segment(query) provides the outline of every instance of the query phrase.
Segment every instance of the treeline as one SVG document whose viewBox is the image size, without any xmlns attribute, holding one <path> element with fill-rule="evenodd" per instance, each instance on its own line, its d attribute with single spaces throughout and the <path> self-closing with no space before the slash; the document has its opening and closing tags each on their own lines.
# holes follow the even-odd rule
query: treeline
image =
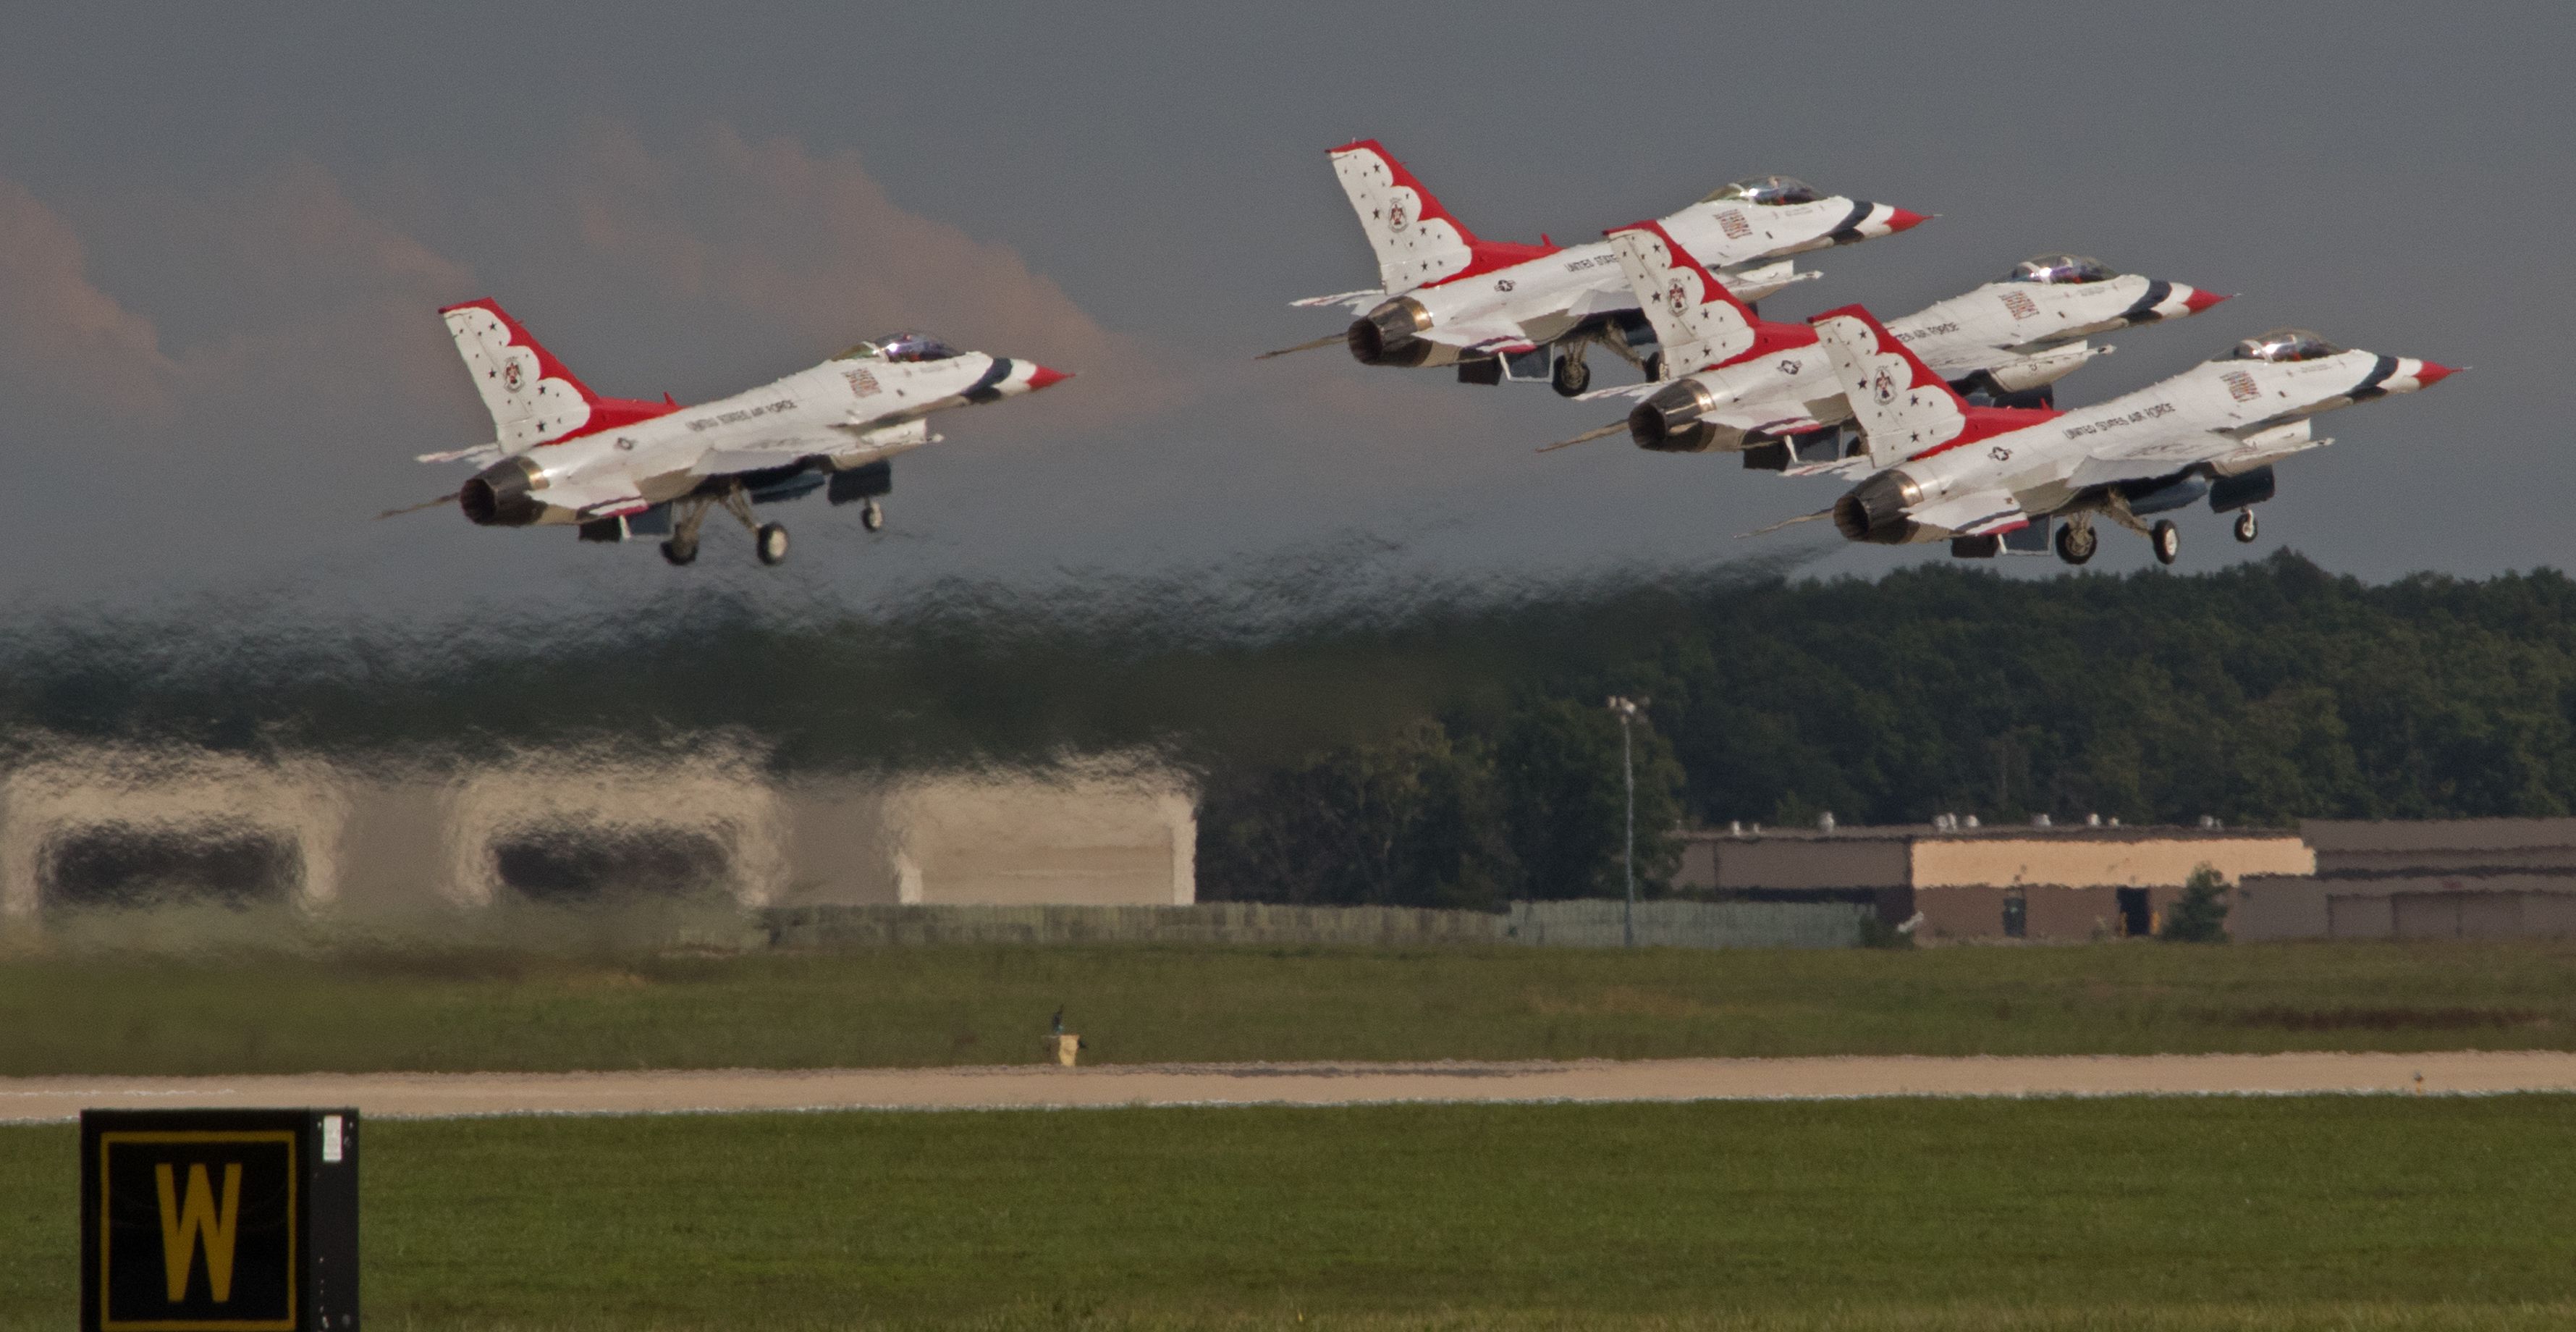
<svg viewBox="0 0 2576 1332">
<path fill-rule="evenodd" d="M 1673 860 L 1661 831 L 1679 822 L 1918 821 L 1945 810 L 2000 821 L 2099 814 L 2132 822 L 2566 814 L 2576 787 L 2576 583 L 2553 571 L 2475 581 L 2423 576 L 2371 587 L 2286 554 L 2228 571 L 2016 580 L 1936 562 L 1875 580 L 1796 581 L 1733 574 L 1573 587 L 1516 599 L 1464 596 L 1255 624 L 1209 615 L 1192 587 L 1109 588 L 1070 608 L 951 588 L 884 616 L 766 617 L 711 595 L 679 600 L 656 618 L 575 631 L 525 623 L 437 633 L 177 630 L 167 623 L 18 618 L 0 637 L 0 721 L 14 737 L 177 739 L 231 749 L 430 747 L 468 753 L 575 740 L 645 744 L 727 730 L 765 747 L 783 770 L 1027 762 L 1105 750 L 1149 753 L 1194 771 L 1202 785 L 1200 880 L 1207 897 L 1460 905 L 1617 891 L 1621 800 L 1618 725 L 1602 704 L 1611 693 L 1652 700 L 1636 735 L 1641 868 L 1660 878 Z"/>
</svg>

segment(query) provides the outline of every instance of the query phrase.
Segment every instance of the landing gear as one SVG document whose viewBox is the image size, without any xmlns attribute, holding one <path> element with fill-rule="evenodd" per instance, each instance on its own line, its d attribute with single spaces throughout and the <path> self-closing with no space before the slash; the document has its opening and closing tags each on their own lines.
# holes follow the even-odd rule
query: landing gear
<svg viewBox="0 0 2576 1332">
<path fill-rule="evenodd" d="M 2240 510 L 2233 524 L 2233 535 L 2238 542 L 2250 544 L 2257 539 L 2259 532 L 2259 524 L 2254 511 L 2250 509 Z"/>
<path fill-rule="evenodd" d="M 786 560 L 789 547 L 788 531 L 780 524 L 759 524 L 747 495 L 738 481 L 717 492 L 694 494 L 671 502 L 672 535 L 659 546 L 664 559 L 675 567 L 692 564 L 699 554 L 701 526 L 710 511 L 719 505 L 752 533 L 756 555 L 762 564 L 774 566 Z"/>
<path fill-rule="evenodd" d="M 2178 527 L 2169 520 L 2159 520 L 2153 526 L 2149 534 L 2152 550 L 2159 563 L 2170 566 L 2178 559 L 2180 544 Z"/>
<path fill-rule="evenodd" d="M 2080 566 L 2088 562 L 2097 551 L 2099 536 L 2089 523 L 2078 520 L 2070 520 L 2059 528 L 2054 539 L 2055 549 L 2060 559 L 2070 565 Z"/>
<path fill-rule="evenodd" d="M 675 566 L 685 566 L 695 562 L 699 552 L 701 527 L 713 499 L 707 496 L 693 495 L 674 501 L 670 506 L 673 524 L 671 537 L 660 544 L 661 553 L 667 562 Z"/>
<path fill-rule="evenodd" d="M 863 528 L 872 533 L 881 530 L 885 521 L 884 511 L 874 498 L 870 498 L 864 504 L 861 511 L 860 518 Z"/>
<path fill-rule="evenodd" d="M 1582 348 L 1578 347 L 1556 360 L 1551 372 L 1551 385 L 1561 397 L 1573 398 L 1588 390 L 1590 376 L 1588 365 L 1583 358 Z"/>
</svg>

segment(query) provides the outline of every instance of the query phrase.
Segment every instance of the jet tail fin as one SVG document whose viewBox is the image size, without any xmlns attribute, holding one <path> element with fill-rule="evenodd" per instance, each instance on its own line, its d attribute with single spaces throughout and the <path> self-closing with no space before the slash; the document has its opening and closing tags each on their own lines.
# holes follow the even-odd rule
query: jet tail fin
<svg viewBox="0 0 2576 1332">
<path fill-rule="evenodd" d="M 498 448 L 507 455 L 581 431 L 604 401 L 561 364 L 494 300 L 482 299 L 444 308 L 440 312 L 496 426 Z"/>
<path fill-rule="evenodd" d="M 1553 249 L 1481 240 L 1375 139 L 1357 141 L 1329 151 L 1336 173 L 1379 262 L 1381 286 L 1386 293 L 1400 293 L 1480 266 L 1491 267 L 1522 261 Z"/>
<path fill-rule="evenodd" d="M 1650 221 L 1608 231 L 1608 241 L 1663 350 L 1663 377 L 1670 379 L 1731 360 L 1757 348 L 1764 326 L 1758 317 L 1659 223 Z"/>
<path fill-rule="evenodd" d="M 1810 321 L 1841 385 L 1867 446 L 1871 467 L 1883 469 L 1903 461 L 2052 418 L 2059 414 L 2045 409 L 1972 407 L 1861 305 L 1851 305 L 1812 316 Z"/>
</svg>

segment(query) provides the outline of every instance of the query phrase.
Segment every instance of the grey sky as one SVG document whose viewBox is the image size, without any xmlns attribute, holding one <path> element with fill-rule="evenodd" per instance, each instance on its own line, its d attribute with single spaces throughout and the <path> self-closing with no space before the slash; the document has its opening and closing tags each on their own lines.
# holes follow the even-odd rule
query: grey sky
<svg viewBox="0 0 2576 1332">
<path fill-rule="evenodd" d="M 1900 314 L 2055 247 L 2242 297 L 2194 321 L 2119 336 L 2120 352 L 2060 386 L 2070 405 L 2138 387 L 2272 324 L 2306 324 L 2345 344 L 2475 367 L 2437 390 L 2328 417 L 2337 446 L 2287 463 L 2257 556 L 2285 543 L 2365 578 L 2569 564 L 2567 295 L 2576 10 L 2535 7 L 1559 6 L 673 8 L 453 5 L 411 15 L 351 7 L 67 7 L 17 16 L 0 61 L 0 438 L 14 466 L 0 509 L 0 606 L 181 605 L 206 595 L 286 592 L 306 615 L 432 620 L 494 606 L 645 610 L 683 578 L 780 605 L 871 604 L 948 576 L 1079 587 L 1094 577 L 1250 569 L 1348 544 L 1352 575 L 1471 582 L 1715 564 L 1763 549 L 1731 535 L 1829 502 L 1835 487 L 1743 473 L 1729 457 L 1653 457 L 1613 441 L 1541 457 L 1531 447 L 1616 416 L 1545 392 L 1360 367 L 1334 350 L 1254 366 L 1249 354 L 1331 331 L 1340 316 L 1285 301 L 1365 285 L 1374 272 L 1322 150 L 1357 135 L 1381 137 L 1469 224 L 1496 238 L 1581 240 L 1761 170 L 1940 215 L 1929 227 L 1816 260 L 1827 276 L 1765 307 L 1780 318 L 1854 300 Z M 492 294 L 602 393 L 700 398 L 736 390 L 903 323 L 1082 374 L 1064 389 L 943 421 L 948 444 L 902 459 L 883 537 L 811 501 L 786 508 L 797 557 L 768 571 L 728 532 L 691 571 L 548 532 L 477 531 L 449 511 L 375 523 L 376 509 L 441 493 L 460 476 L 408 458 L 489 437 L 433 307 Z M 1832 573 L 1944 558 L 1936 549 L 1852 550 L 1811 529 L 1766 539 Z M 2186 521 L 2186 570 L 2247 557 L 2206 513 Z M 2113 538 L 2095 569 L 2144 564 L 2144 542 Z"/>
</svg>

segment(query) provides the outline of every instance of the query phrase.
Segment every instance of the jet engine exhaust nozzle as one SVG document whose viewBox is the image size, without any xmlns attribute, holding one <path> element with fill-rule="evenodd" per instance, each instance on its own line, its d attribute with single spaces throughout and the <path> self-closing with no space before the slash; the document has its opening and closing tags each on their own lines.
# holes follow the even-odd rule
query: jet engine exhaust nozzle
<svg viewBox="0 0 2576 1332">
<path fill-rule="evenodd" d="M 1888 472 L 1869 478 L 1838 499 L 1831 512 L 1837 530 L 1849 540 L 1883 544 L 1902 544 L 1910 538 L 1916 526 L 1905 512 L 1921 499 L 1920 488 L 1901 472 Z"/>
<path fill-rule="evenodd" d="M 1416 299 L 1401 297 L 1382 304 L 1351 325 L 1345 337 L 1354 358 L 1363 364 L 1375 365 L 1418 366 L 1430 357 L 1431 347 L 1416 336 L 1430 328 L 1433 322 L 1427 310 Z"/>
<path fill-rule="evenodd" d="M 1627 425 L 1633 441 L 1639 448 L 1669 452 L 1702 452 L 1711 447 L 1716 431 L 1699 419 L 1717 404 L 1708 389 L 1696 380 L 1685 379 L 1663 388 L 1630 411 Z"/>
<path fill-rule="evenodd" d="M 466 517 L 479 526 L 522 526 L 534 524 L 545 506 L 533 496 L 538 465 L 523 457 L 514 457 L 495 464 L 464 483 L 458 494 L 459 505 Z"/>
</svg>

